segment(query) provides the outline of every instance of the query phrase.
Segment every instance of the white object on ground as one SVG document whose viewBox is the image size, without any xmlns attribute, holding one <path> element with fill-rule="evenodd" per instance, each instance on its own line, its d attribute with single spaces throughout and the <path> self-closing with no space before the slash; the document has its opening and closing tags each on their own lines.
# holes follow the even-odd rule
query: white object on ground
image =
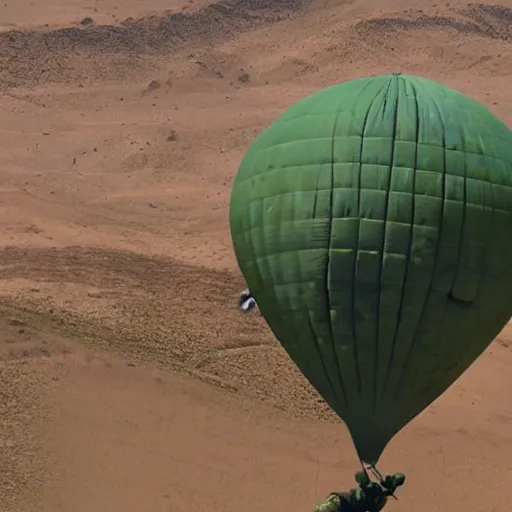
<svg viewBox="0 0 512 512">
<path fill-rule="evenodd" d="M 245 312 L 247 312 L 251 310 L 255 307 L 257 306 L 256 302 L 249 289 L 245 289 L 240 295 L 239 300 L 239 307 L 240 311 Z"/>
</svg>

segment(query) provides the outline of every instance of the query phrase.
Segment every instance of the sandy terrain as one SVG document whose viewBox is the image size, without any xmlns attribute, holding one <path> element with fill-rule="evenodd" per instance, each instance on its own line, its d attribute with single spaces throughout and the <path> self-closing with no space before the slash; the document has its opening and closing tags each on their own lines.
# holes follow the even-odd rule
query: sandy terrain
<svg viewBox="0 0 512 512">
<path fill-rule="evenodd" d="M 308 511 L 331 490 L 351 485 L 357 461 L 348 434 L 290 362 L 258 315 L 240 316 L 234 306 L 243 283 L 234 262 L 227 221 L 230 186 L 240 160 L 254 136 L 297 99 L 324 86 L 358 76 L 395 71 L 420 74 L 456 87 L 486 104 L 512 127 L 512 4 L 432 3 L 416 0 L 234 0 L 217 4 L 201 0 L 90 0 L 5 0 L 0 6 L 0 214 L 0 512 L 169 512 L 195 509 L 256 512 Z M 385 471 L 405 471 L 410 480 L 388 510 L 426 512 L 505 511 L 512 497 L 511 327 L 507 327 L 486 353 L 448 392 L 394 439 L 380 464 Z"/>
</svg>

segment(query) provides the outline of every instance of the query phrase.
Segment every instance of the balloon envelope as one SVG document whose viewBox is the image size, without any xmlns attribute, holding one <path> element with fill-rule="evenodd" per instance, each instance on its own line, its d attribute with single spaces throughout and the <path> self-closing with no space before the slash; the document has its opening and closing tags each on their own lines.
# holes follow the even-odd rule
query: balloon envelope
<svg viewBox="0 0 512 512">
<path fill-rule="evenodd" d="M 422 78 L 395 74 L 354 80 L 324 89 L 296 103 L 254 141 L 241 163 L 233 187 L 230 211 L 231 233 L 238 264 L 270 328 L 297 366 L 349 428 L 360 459 L 374 464 L 391 438 L 458 378 L 496 336 L 512 314 L 512 132 L 482 105 L 455 90 Z"/>
</svg>

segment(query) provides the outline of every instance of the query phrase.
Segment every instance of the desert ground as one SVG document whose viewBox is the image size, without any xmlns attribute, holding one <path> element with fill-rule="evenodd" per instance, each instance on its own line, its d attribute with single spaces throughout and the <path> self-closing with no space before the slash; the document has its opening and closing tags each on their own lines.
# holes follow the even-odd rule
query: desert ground
<svg viewBox="0 0 512 512">
<path fill-rule="evenodd" d="M 0 512 L 183 512 L 189 510 L 268 512 L 308 511 L 332 490 L 350 487 L 358 460 L 346 430 L 295 368 L 257 313 L 243 316 L 237 310 L 237 294 L 245 285 L 236 265 L 228 228 L 228 208 L 232 181 L 242 156 L 255 136 L 296 100 L 325 86 L 356 77 L 387 72 L 407 72 L 438 80 L 481 101 L 512 127 L 512 3 L 429 2 L 414 0 L 195 0 L 5 0 L 0 5 L 0 278 Z M 404 471 L 409 479 L 387 510 L 425 512 L 507 511 L 512 499 L 512 331 L 507 327 L 476 363 L 444 394 L 391 442 L 380 464 L 385 472 Z"/>
</svg>

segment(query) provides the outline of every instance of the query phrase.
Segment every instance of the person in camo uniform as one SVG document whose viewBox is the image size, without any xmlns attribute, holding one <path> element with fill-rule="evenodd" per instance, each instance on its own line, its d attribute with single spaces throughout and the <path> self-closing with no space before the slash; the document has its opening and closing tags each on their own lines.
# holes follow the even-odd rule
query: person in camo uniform
<svg viewBox="0 0 512 512">
<path fill-rule="evenodd" d="M 366 471 L 357 472 L 355 476 L 358 487 L 350 490 L 349 492 L 332 492 L 326 499 L 316 506 L 313 512 L 378 512 L 382 510 L 386 504 L 389 497 L 393 496 L 397 488 L 405 483 L 405 475 L 398 473 L 387 476 L 379 482 L 371 481 Z"/>
</svg>

